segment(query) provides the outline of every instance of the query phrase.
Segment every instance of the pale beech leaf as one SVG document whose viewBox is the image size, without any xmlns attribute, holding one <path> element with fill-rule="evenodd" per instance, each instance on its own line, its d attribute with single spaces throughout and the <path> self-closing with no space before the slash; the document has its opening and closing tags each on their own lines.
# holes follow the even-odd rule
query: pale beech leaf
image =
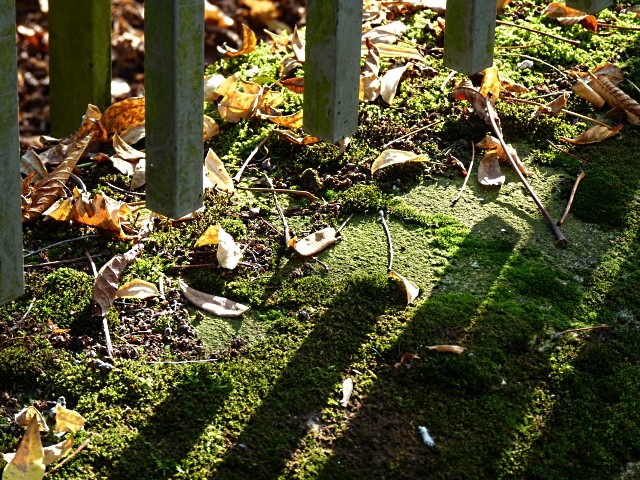
<svg viewBox="0 0 640 480">
<path fill-rule="evenodd" d="M 141 279 L 135 279 L 130 282 L 119 287 L 115 294 L 115 298 L 133 298 L 142 299 L 155 297 L 159 295 L 159 292 L 155 284 Z"/>
<path fill-rule="evenodd" d="M 499 158 L 494 149 L 486 152 L 479 165 L 478 170 L 478 180 L 481 185 L 490 186 L 498 186 L 503 185 L 505 181 L 505 177 L 502 173 L 499 163 Z"/>
<path fill-rule="evenodd" d="M 396 94 L 397 89 L 401 79 L 408 67 L 412 66 L 411 62 L 406 64 L 406 65 L 388 70 L 380 79 L 380 95 L 387 104 L 391 105 Z"/>
<path fill-rule="evenodd" d="M 46 467 L 44 461 L 44 452 L 41 440 L 40 431 L 45 429 L 46 425 L 42 416 L 35 407 L 31 406 L 16 415 L 16 423 L 27 428 L 21 440 L 17 450 L 10 462 L 4 467 L 2 480 L 41 480 L 44 476 Z"/>
<path fill-rule="evenodd" d="M 204 162 L 205 168 L 205 188 L 214 188 L 217 190 L 231 194 L 235 191 L 235 189 L 233 181 L 226 170 L 224 164 L 212 149 L 209 149 Z"/>
<path fill-rule="evenodd" d="M 73 442 L 74 440 L 72 435 L 69 435 L 66 439 L 56 444 L 48 446 L 43 448 L 44 458 L 44 464 L 49 465 L 57 461 L 69 453 L 69 452 L 73 446 Z"/>
<path fill-rule="evenodd" d="M 63 405 L 59 403 L 55 408 L 56 413 L 55 417 L 56 421 L 55 428 L 56 432 L 63 433 L 75 433 L 82 430 L 86 421 L 82 415 L 75 411 L 68 409 Z"/>
<path fill-rule="evenodd" d="M 389 166 L 409 163 L 422 162 L 426 162 L 430 160 L 428 156 L 424 154 L 418 154 L 408 151 L 390 149 L 382 152 L 373 163 L 371 167 L 371 174 L 373 175 L 378 171 Z"/>
<path fill-rule="evenodd" d="M 145 153 L 140 151 L 136 149 L 131 146 L 120 137 L 117 132 L 115 132 L 112 139 L 112 143 L 114 150 L 116 156 L 124 160 L 134 162 L 142 158 L 145 158 Z"/>
<path fill-rule="evenodd" d="M 407 301 L 407 305 L 411 304 L 419 295 L 420 291 L 419 287 L 412 281 L 408 279 L 400 274 L 394 271 L 390 271 L 389 274 L 390 278 L 396 279 L 401 282 L 406 293 Z"/>
<path fill-rule="evenodd" d="M 330 246 L 337 242 L 336 231 L 333 227 L 328 227 L 315 232 L 307 236 L 300 240 L 295 240 L 292 245 L 296 252 L 303 256 L 312 256 L 321 252 Z"/>
<path fill-rule="evenodd" d="M 238 317 L 244 314 L 250 307 L 244 305 L 233 301 L 226 298 L 205 293 L 194 289 L 190 287 L 180 279 L 179 284 L 182 292 L 186 299 L 190 301 L 196 307 L 220 317 Z"/>
</svg>

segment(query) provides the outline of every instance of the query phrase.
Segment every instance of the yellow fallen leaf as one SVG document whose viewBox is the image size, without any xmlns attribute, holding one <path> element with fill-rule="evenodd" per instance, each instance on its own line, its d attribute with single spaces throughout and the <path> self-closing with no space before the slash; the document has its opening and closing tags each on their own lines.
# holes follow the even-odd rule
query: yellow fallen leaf
<svg viewBox="0 0 640 480">
<path fill-rule="evenodd" d="M 69 435 L 66 439 L 56 444 L 48 446 L 43 448 L 44 458 L 44 464 L 49 465 L 57 461 L 69 453 L 69 452 L 73 446 L 73 442 L 74 440 L 72 435 Z"/>
<path fill-rule="evenodd" d="M 337 242 L 336 231 L 333 227 L 328 227 L 315 232 L 307 236 L 300 240 L 296 240 L 292 244 L 296 252 L 303 256 L 312 256 L 324 250 L 331 245 Z"/>
<path fill-rule="evenodd" d="M 204 114 L 204 126 L 203 139 L 205 142 L 209 140 L 215 136 L 219 134 L 219 128 L 214 119 Z"/>
<path fill-rule="evenodd" d="M 44 476 L 45 471 L 44 452 L 41 441 L 40 430 L 44 431 L 48 430 L 44 419 L 39 411 L 31 405 L 15 416 L 17 425 L 25 426 L 26 430 L 15 454 L 9 463 L 4 467 L 2 480 L 41 480 Z"/>
<path fill-rule="evenodd" d="M 244 23 L 242 23 L 243 33 L 243 42 L 241 47 L 237 50 L 228 47 L 225 43 L 222 47 L 218 46 L 218 51 L 222 54 L 232 58 L 247 54 L 252 52 L 255 50 L 257 43 L 257 39 L 255 34 L 251 28 Z"/>
<path fill-rule="evenodd" d="M 195 246 L 196 248 L 208 245 L 218 244 L 217 255 L 217 259 L 219 263 L 223 268 L 232 269 L 236 267 L 242 256 L 242 252 L 234 240 L 232 236 L 223 229 L 219 224 L 208 227 L 202 235 L 197 239 Z"/>
<path fill-rule="evenodd" d="M 205 293 L 194 289 L 190 287 L 180 279 L 179 284 L 182 292 L 186 299 L 190 301 L 194 305 L 199 308 L 220 317 L 239 317 L 249 310 L 249 307 L 225 298 Z"/>
<path fill-rule="evenodd" d="M 382 152 L 373 163 L 371 167 L 371 174 L 374 175 L 377 171 L 390 166 L 395 165 L 416 162 L 425 162 L 430 160 L 428 156 L 407 151 L 391 149 Z"/>
<path fill-rule="evenodd" d="M 75 411 L 68 409 L 63 404 L 58 404 L 55 408 L 56 412 L 55 419 L 56 419 L 55 430 L 60 433 L 75 433 L 82 430 L 86 421 L 82 415 Z"/>
<path fill-rule="evenodd" d="M 100 121 L 108 134 L 115 132 L 120 132 L 135 126 L 140 125 L 145 123 L 145 97 L 132 97 L 113 104 L 102 114 Z"/>
<path fill-rule="evenodd" d="M 226 170 L 224 164 L 212 149 L 209 149 L 205 159 L 204 169 L 205 167 L 204 184 L 205 188 L 211 188 L 231 194 L 236 190 L 232 179 Z"/>
<path fill-rule="evenodd" d="M 139 279 L 135 279 L 130 282 L 119 287 L 115 294 L 115 298 L 131 298 L 144 299 L 158 296 L 159 292 L 155 284 Z"/>
<path fill-rule="evenodd" d="M 390 271 L 389 274 L 390 278 L 399 280 L 402 284 L 405 290 L 407 297 L 407 304 L 411 304 L 419 295 L 420 291 L 419 287 L 413 282 L 410 280 L 394 271 Z"/>
</svg>

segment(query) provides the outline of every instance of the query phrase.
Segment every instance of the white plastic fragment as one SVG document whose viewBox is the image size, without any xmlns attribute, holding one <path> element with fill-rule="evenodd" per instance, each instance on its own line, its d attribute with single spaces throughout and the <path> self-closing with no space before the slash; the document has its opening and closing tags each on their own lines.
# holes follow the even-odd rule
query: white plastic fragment
<svg viewBox="0 0 640 480">
<path fill-rule="evenodd" d="M 423 443 L 427 446 L 433 448 L 436 446 L 435 440 L 431 437 L 427 428 L 423 426 L 418 426 L 418 432 L 420 436 Z"/>
</svg>

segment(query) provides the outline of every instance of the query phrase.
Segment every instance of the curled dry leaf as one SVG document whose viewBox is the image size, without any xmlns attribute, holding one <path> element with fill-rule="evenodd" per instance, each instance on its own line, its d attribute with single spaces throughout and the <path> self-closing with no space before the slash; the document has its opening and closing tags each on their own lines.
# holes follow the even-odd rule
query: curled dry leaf
<svg viewBox="0 0 640 480">
<path fill-rule="evenodd" d="M 600 125 L 596 125 L 590 128 L 573 139 L 565 137 L 560 137 L 561 140 L 575 144 L 589 144 L 601 142 L 618 134 L 624 126 L 621 124 L 615 127 L 608 127 Z"/>
<path fill-rule="evenodd" d="M 486 135 L 484 139 L 477 144 L 477 148 L 486 149 L 488 153 L 495 153 L 500 161 L 506 162 L 510 163 L 509 154 L 519 169 L 524 176 L 531 176 L 532 174 L 525 166 L 518 157 L 517 152 L 510 144 L 507 144 L 508 152 L 505 151 L 498 139 L 490 135 Z"/>
<path fill-rule="evenodd" d="M 237 50 L 228 47 L 225 43 L 222 47 L 218 46 L 218 51 L 222 54 L 232 58 L 244 55 L 252 52 L 255 50 L 257 43 L 257 39 L 255 34 L 251 28 L 244 23 L 242 23 L 243 33 L 243 42 L 241 47 Z"/>
<path fill-rule="evenodd" d="M 209 149 L 205 160 L 204 169 L 204 188 L 212 188 L 230 194 L 232 194 L 235 190 L 234 184 L 232 179 L 229 175 L 222 161 L 212 149 Z"/>
<path fill-rule="evenodd" d="M 311 145 L 317 143 L 321 141 L 321 139 L 317 137 L 306 135 L 301 136 L 287 130 L 281 130 L 277 129 L 273 130 L 277 135 L 279 139 L 287 141 L 296 145 Z"/>
<path fill-rule="evenodd" d="M 399 280 L 402 284 L 407 296 L 407 305 L 411 304 L 419 295 L 420 291 L 419 287 L 412 281 L 394 271 L 390 271 L 389 274 L 390 278 Z"/>
<path fill-rule="evenodd" d="M 380 79 L 380 95 L 387 104 L 391 105 L 396 94 L 397 89 L 401 79 L 405 72 L 413 64 L 409 63 L 405 65 L 388 70 Z"/>
<path fill-rule="evenodd" d="M 428 156 L 424 154 L 417 154 L 413 152 L 393 149 L 389 149 L 382 152 L 373 163 L 371 167 L 371 174 L 373 175 L 378 171 L 393 165 L 418 162 L 426 162 L 430 160 Z"/>
<path fill-rule="evenodd" d="M 220 98 L 220 94 L 216 93 L 216 91 L 221 84 L 226 80 L 224 76 L 220 74 L 213 74 L 204 77 L 204 100 L 207 102 L 215 102 Z"/>
<path fill-rule="evenodd" d="M 499 157 L 495 150 L 491 150 L 486 152 L 484 156 L 481 160 L 478 169 L 478 180 L 481 185 L 488 186 L 499 186 L 504 184 L 505 178 L 500 168 L 499 161 Z"/>
<path fill-rule="evenodd" d="M 341 406 L 346 408 L 349 402 L 351 396 L 353 392 L 353 388 L 354 386 L 352 378 L 346 378 L 343 382 L 341 392 L 341 399 L 338 401 Z"/>
<path fill-rule="evenodd" d="M 82 415 L 75 411 L 68 409 L 63 404 L 58 404 L 55 408 L 56 413 L 55 416 L 56 423 L 54 427 L 56 432 L 63 433 L 75 433 L 82 430 L 86 421 Z"/>
<path fill-rule="evenodd" d="M 565 92 L 557 98 L 546 104 L 541 106 L 531 115 L 530 120 L 531 120 L 542 114 L 546 114 L 554 116 L 558 115 L 566 106 L 569 98 L 569 94 Z"/>
<path fill-rule="evenodd" d="M 393 22 L 372 28 L 362 35 L 362 40 L 364 43 L 368 39 L 371 43 L 386 44 L 395 44 L 399 36 L 403 34 L 409 27 L 401 21 L 393 21 Z"/>
<path fill-rule="evenodd" d="M 411 368 L 411 362 L 414 360 L 420 360 L 420 357 L 416 354 L 408 353 L 404 353 L 401 357 L 399 361 L 394 364 L 394 368 L 399 368 L 400 366 L 404 366 L 408 369 Z"/>
<path fill-rule="evenodd" d="M 159 295 L 159 292 L 155 284 L 139 279 L 135 279 L 124 285 L 119 287 L 115 294 L 115 298 L 130 298 L 143 299 L 155 297 Z"/>
<path fill-rule="evenodd" d="M 217 255 L 217 259 L 221 267 L 233 270 L 237 265 L 242 257 L 242 253 L 239 247 L 235 242 L 231 235 L 225 231 L 219 224 L 208 227 L 204 233 L 197 239 L 195 246 L 196 248 L 208 245 L 218 244 Z"/>
<path fill-rule="evenodd" d="M 612 63 L 608 62 L 604 62 L 596 67 L 590 72 L 598 78 L 604 77 L 608 79 L 612 84 L 617 85 L 624 80 L 624 75 L 620 67 Z"/>
<path fill-rule="evenodd" d="M 144 125 L 145 121 L 145 97 L 132 97 L 113 104 L 102 114 L 100 121 L 108 135 L 115 132 L 119 133 L 139 125 Z"/>
<path fill-rule="evenodd" d="M 38 181 L 48 175 L 48 172 L 40 156 L 30 147 L 20 158 L 20 173 L 27 176 L 34 172 L 33 180 Z"/>
<path fill-rule="evenodd" d="M 237 86 L 239 78 L 238 74 L 234 74 L 229 77 L 213 92 L 222 97 L 218 105 L 218 110 L 223 120 L 234 123 L 251 118 L 254 114 L 260 104 L 264 89 L 255 83 L 240 80 L 244 91 L 237 90 Z"/>
<path fill-rule="evenodd" d="M 294 238 L 289 241 L 289 246 L 293 247 L 296 252 L 303 256 L 312 256 L 321 252 L 330 246 L 337 242 L 336 231 L 333 227 L 328 227 L 315 232 L 307 236 L 300 240 Z"/>
<path fill-rule="evenodd" d="M 186 299 L 190 301 L 194 306 L 220 317 L 238 317 L 243 315 L 250 307 L 241 304 L 225 298 L 205 293 L 194 289 L 190 287 L 180 279 L 179 284 L 182 292 Z"/>
<path fill-rule="evenodd" d="M 31 406 L 21 412 L 16 417 L 16 423 L 27 428 L 16 452 L 5 467 L 3 471 L 3 480 L 38 480 L 43 478 L 45 473 L 44 452 L 41 440 L 40 431 L 47 430 L 45 421 L 40 412 L 35 407 Z M 18 416 L 22 418 L 18 422 Z"/>
<path fill-rule="evenodd" d="M 575 84 L 571 88 L 571 90 L 583 99 L 587 101 L 593 105 L 597 108 L 601 108 L 605 103 L 605 99 L 601 96 L 586 82 L 580 78 L 577 78 Z"/>
<path fill-rule="evenodd" d="M 640 115 L 640 104 L 630 97 L 606 78 L 606 76 L 599 77 L 591 77 L 591 84 L 594 90 L 606 100 L 611 107 L 620 107 L 626 111 L 636 115 Z"/>
<path fill-rule="evenodd" d="M 584 28 L 595 33 L 597 30 L 597 21 L 595 17 L 579 10 L 569 7 L 566 4 L 558 2 L 549 3 L 542 13 L 550 18 L 558 19 L 556 20 L 564 26 L 569 26 L 579 24 Z"/>
<path fill-rule="evenodd" d="M 382 43 L 376 43 L 376 45 L 380 58 L 402 58 L 419 61 L 425 63 L 426 63 L 426 59 L 417 49 Z M 362 54 L 364 54 L 365 50 L 362 50 Z"/>
<path fill-rule="evenodd" d="M 37 218 L 52 205 L 60 197 L 64 194 L 64 186 L 80 158 L 91 140 L 92 136 L 91 134 L 84 139 L 73 146 L 65 161 L 58 165 L 55 169 L 33 185 L 31 183 L 32 176 L 27 177 L 23 185 L 23 192 L 22 211 L 22 218 L 23 222 L 31 221 Z"/>
<path fill-rule="evenodd" d="M 122 228 L 122 219 L 132 212 L 126 203 L 124 203 L 113 199 L 102 193 L 98 193 L 91 199 L 88 193 L 83 192 L 79 197 L 75 199 L 70 219 L 81 224 L 107 231 L 122 239 L 129 238 Z"/>
<path fill-rule="evenodd" d="M 128 251 L 124 253 L 116 255 L 105 264 L 100 270 L 94 282 L 92 294 L 92 299 L 95 306 L 95 314 L 99 316 L 104 316 L 113 303 L 115 297 L 115 293 L 118 289 L 119 279 L 122 272 L 126 266 L 134 262 L 141 253 L 143 249 L 143 244 L 138 243 Z"/>
<path fill-rule="evenodd" d="M 299 111 L 293 114 L 289 115 L 265 115 L 263 117 L 279 126 L 287 128 L 291 130 L 297 130 L 303 127 L 303 110 L 299 110 Z"/>
<path fill-rule="evenodd" d="M 458 355 L 462 354 L 466 349 L 463 347 L 456 345 L 435 345 L 426 347 L 430 350 L 443 353 L 452 353 Z"/>
<path fill-rule="evenodd" d="M 475 111 L 485 123 L 489 124 L 491 123 L 487 107 L 487 99 L 474 87 L 469 79 L 466 79 L 456 86 L 452 91 L 453 98 L 456 100 L 465 100 L 471 103 Z M 495 122 L 499 125 L 499 119 Z"/>
<path fill-rule="evenodd" d="M 279 81 L 280 85 L 295 93 L 300 94 L 304 93 L 304 77 L 296 77 Z"/>
<path fill-rule="evenodd" d="M 367 39 L 365 39 L 365 44 L 367 48 L 367 54 L 365 58 L 364 65 L 360 80 L 359 99 L 366 101 L 373 101 L 380 95 L 381 83 L 379 76 L 380 64 L 380 59 L 377 47 Z"/>
<path fill-rule="evenodd" d="M 113 148 L 116 156 L 123 160 L 126 160 L 132 162 L 136 162 L 141 159 L 145 158 L 146 154 L 136 149 L 131 146 L 120 137 L 117 132 L 115 132 L 112 139 Z"/>
<path fill-rule="evenodd" d="M 205 142 L 209 140 L 215 136 L 219 134 L 219 128 L 214 119 L 204 114 L 204 124 L 203 139 Z"/>
</svg>

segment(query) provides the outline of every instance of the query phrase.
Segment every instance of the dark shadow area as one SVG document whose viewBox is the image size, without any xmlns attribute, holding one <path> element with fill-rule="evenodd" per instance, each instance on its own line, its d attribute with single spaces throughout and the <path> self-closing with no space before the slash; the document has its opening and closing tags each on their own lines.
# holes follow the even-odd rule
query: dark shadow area
<svg viewBox="0 0 640 480">
<path fill-rule="evenodd" d="M 213 418 L 220 414 L 220 410 L 231 389 L 230 379 L 218 373 L 216 365 L 204 364 L 162 366 L 173 371 L 173 376 L 170 380 L 173 384 L 166 394 L 166 398 L 158 405 L 154 407 L 148 406 L 149 416 L 141 425 L 121 425 L 124 430 L 137 428 L 137 436 L 120 452 L 114 452 L 111 465 L 105 467 L 111 479 L 159 479 L 168 478 L 177 473 L 183 460 L 193 449 Z"/>
<path fill-rule="evenodd" d="M 388 282 L 386 275 L 369 275 L 348 280 L 343 290 L 336 293 L 325 314 L 317 319 L 312 319 L 314 326 L 254 414 L 248 425 L 235 441 L 234 446 L 227 454 L 215 474 L 216 479 L 268 479 L 277 477 L 310 428 L 321 422 L 320 416 L 328 395 L 335 391 L 335 384 L 339 383 L 365 339 L 374 329 L 379 316 L 386 309 L 400 308 L 403 294 L 396 284 Z"/>
</svg>

